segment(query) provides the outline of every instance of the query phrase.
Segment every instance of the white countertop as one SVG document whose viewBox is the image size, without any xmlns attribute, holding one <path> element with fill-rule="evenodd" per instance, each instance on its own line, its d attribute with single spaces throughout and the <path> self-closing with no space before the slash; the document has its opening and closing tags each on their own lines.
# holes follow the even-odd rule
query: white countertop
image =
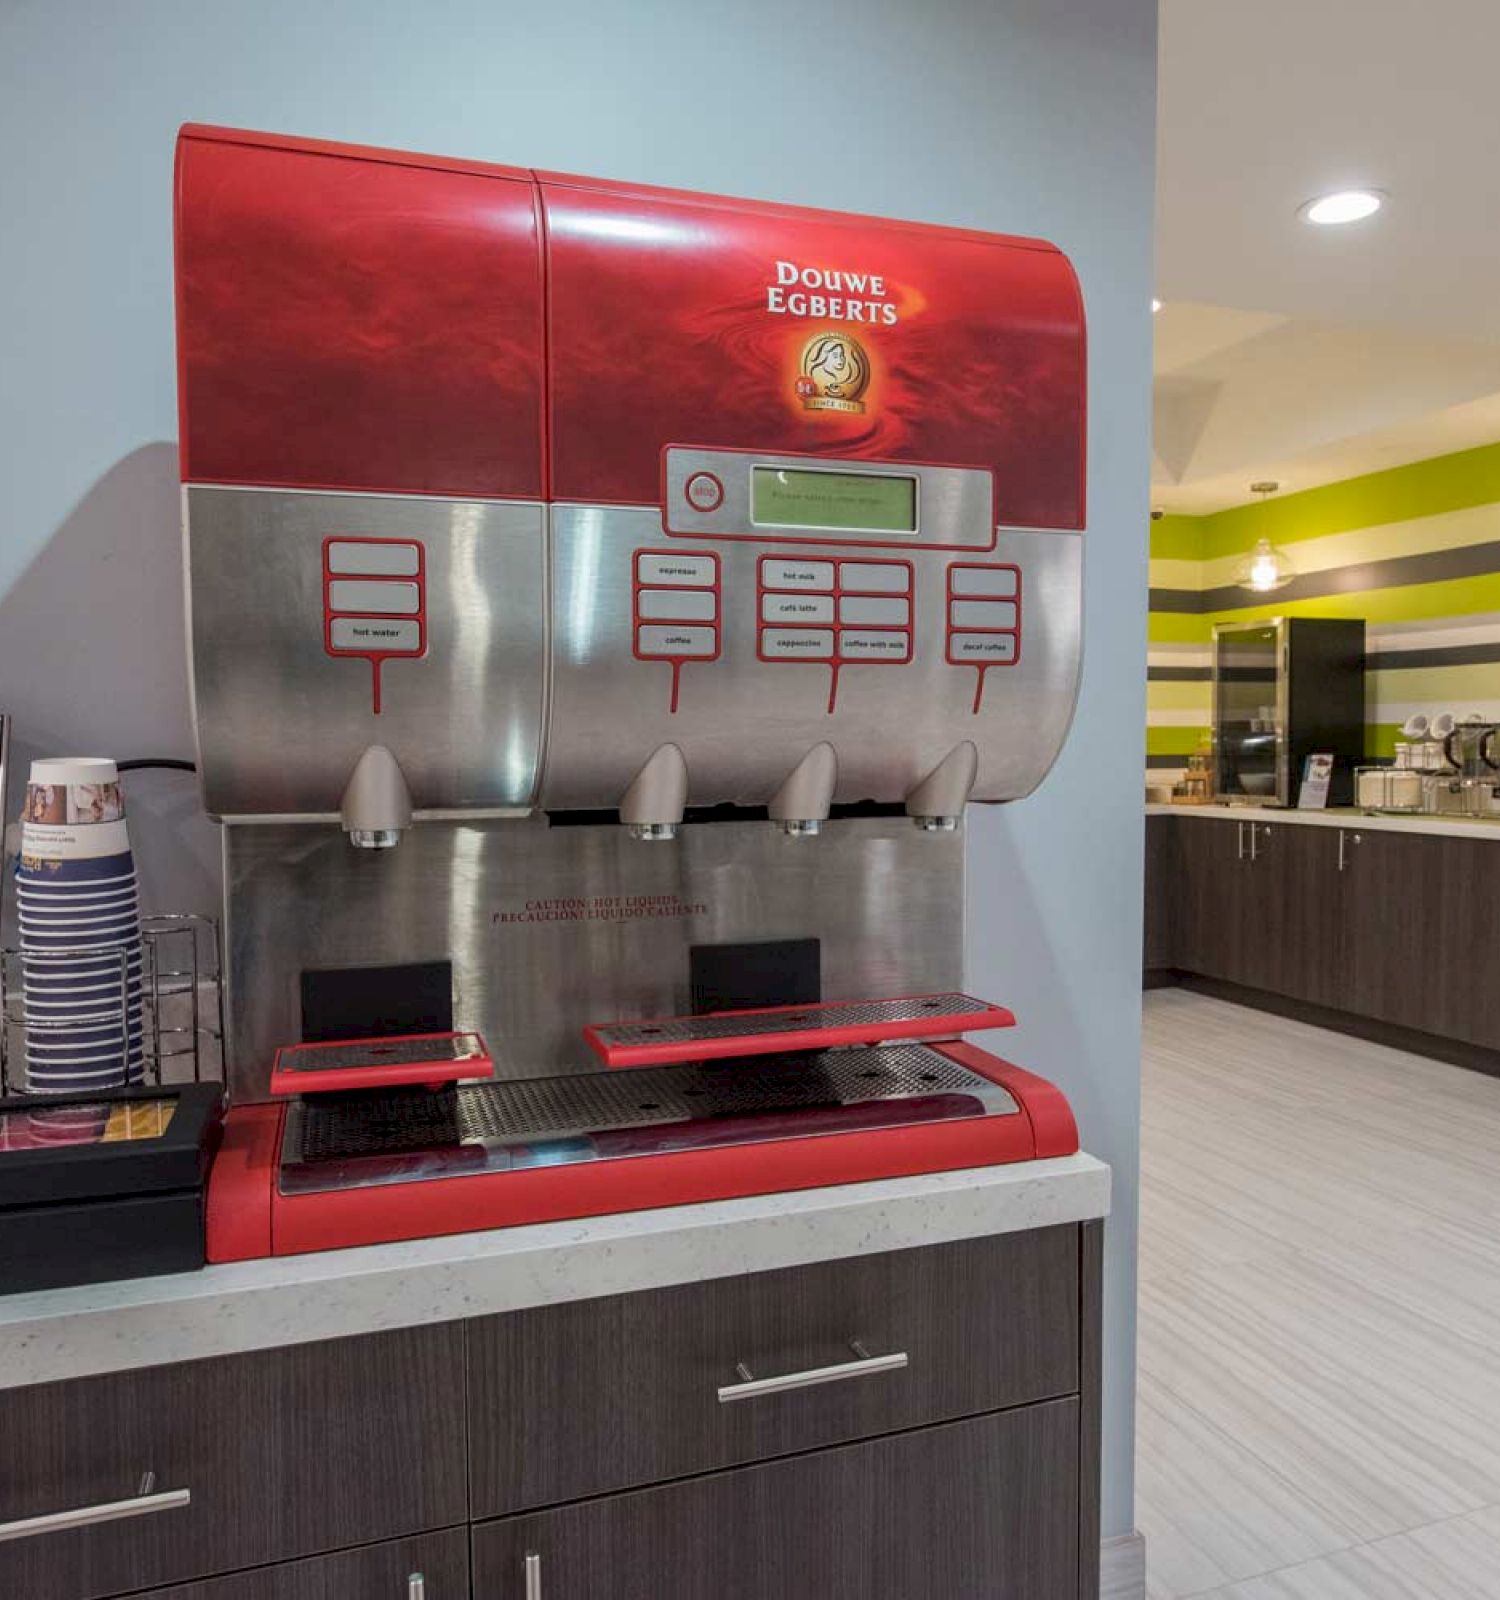
<svg viewBox="0 0 1500 1600">
<path fill-rule="evenodd" d="M 1235 820 L 1250 819 L 1285 824 L 1414 833 L 1500 841 L 1500 818 L 1485 818 L 1415 814 L 1371 814 L 1352 806 L 1315 811 L 1252 805 L 1182 805 L 1148 802 L 1145 807 L 1146 816 L 1177 816 L 1202 819 Z"/>
<path fill-rule="evenodd" d="M 1104 1217 L 1110 1206 L 1110 1168 L 1085 1153 L 1067 1157 L 210 1267 L 199 1272 L 0 1297 L 0 1389 L 436 1322 Z"/>
</svg>

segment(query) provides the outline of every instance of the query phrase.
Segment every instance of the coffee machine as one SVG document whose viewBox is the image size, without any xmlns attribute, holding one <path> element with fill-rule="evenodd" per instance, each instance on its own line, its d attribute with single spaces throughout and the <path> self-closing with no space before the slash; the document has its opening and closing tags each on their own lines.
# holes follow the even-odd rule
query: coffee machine
<svg viewBox="0 0 1500 1600">
<path fill-rule="evenodd" d="M 1078 283 L 1064 254 L 1040 241 L 192 125 L 180 133 L 176 182 L 177 328 L 192 689 L 204 805 L 223 824 L 229 1119 L 210 1194 L 209 1255 L 224 1259 L 1049 1155 L 1078 1148 L 1066 1100 L 1046 1082 L 960 1039 L 1011 1014 L 962 994 L 966 806 L 1022 798 L 1045 776 L 1066 735 L 1078 682 L 1085 471 L 1085 329 Z"/>
</svg>

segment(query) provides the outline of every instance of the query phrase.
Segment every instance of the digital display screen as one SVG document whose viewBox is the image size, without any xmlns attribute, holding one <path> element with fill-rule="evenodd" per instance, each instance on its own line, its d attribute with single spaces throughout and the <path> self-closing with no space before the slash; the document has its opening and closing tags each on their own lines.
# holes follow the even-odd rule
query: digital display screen
<svg viewBox="0 0 1500 1600">
<path fill-rule="evenodd" d="M 838 471 L 800 470 L 756 465 L 751 472 L 751 517 L 755 525 L 914 534 L 917 530 L 917 480 L 913 477 Z"/>
<path fill-rule="evenodd" d="M 131 1102 L 77 1104 L 53 1107 L 38 1103 L 21 1110 L 0 1113 L 0 1152 L 155 1140 L 164 1135 L 178 1107 L 175 1097 Z"/>
</svg>

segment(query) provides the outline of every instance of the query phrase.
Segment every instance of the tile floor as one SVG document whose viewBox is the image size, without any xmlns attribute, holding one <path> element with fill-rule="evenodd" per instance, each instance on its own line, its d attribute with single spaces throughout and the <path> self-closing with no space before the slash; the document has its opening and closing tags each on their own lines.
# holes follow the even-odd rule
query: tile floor
<svg viewBox="0 0 1500 1600">
<path fill-rule="evenodd" d="M 1143 1088 L 1138 1489 L 1137 1522 L 1147 1538 L 1150 1600 L 1500 1600 L 1500 1081 L 1175 989 L 1147 994 Z"/>
</svg>

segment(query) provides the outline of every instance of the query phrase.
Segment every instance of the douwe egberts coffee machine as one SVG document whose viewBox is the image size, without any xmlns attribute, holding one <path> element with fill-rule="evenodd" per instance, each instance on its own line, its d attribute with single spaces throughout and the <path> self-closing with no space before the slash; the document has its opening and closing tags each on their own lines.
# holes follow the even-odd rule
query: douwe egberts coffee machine
<svg viewBox="0 0 1500 1600">
<path fill-rule="evenodd" d="M 964 807 L 1024 797 L 1046 774 L 1067 732 L 1079 668 L 1085 441 L 1085 331 L 1077 279 L 1057 248 L 1029 240 L 191 125 L 178 141 L 176 228 L 181 450 L 193 694 L 204 805 L 223 824 L 230 1113 L 209 1196 L 209 1254 L 217 1261 L 1073 1152 L 1078 1135 L 1058 1090 L 962 1039 L 1011 1015 L 963 994 Z"/>
</svg>

